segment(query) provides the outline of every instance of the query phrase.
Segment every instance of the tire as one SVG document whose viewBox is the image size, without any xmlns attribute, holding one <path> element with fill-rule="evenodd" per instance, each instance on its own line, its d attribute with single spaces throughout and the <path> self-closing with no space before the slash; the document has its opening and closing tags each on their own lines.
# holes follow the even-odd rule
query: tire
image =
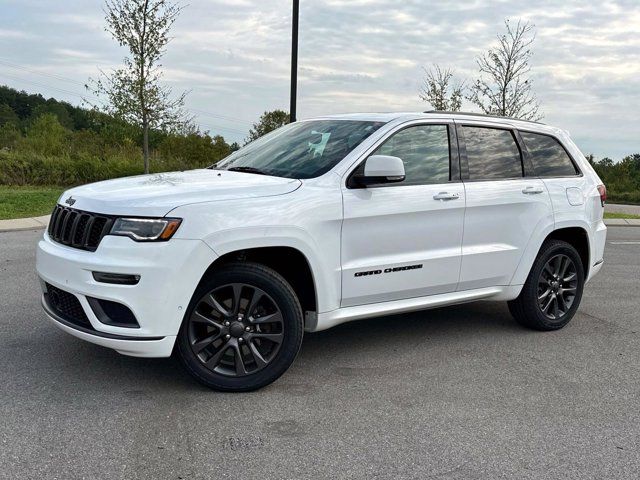
<svg viewBox="0 0 640 480">
<path fill-rule="evenodd" d="M 547 240 L 542 246 L 520 294 L 515 300 L 508 302 L 509 310 L 517 322 L 526 327 L 542 331 L 550 331 L 562 328 L 572 319 L 579 306 L 584 286 L 584 269 L 580 256 L 574 247 L 566 242 L 558 240 Z"/>
<path fill-rule="evenodd" d="M 294 291 L 282 276 L 275 271 L 260 264 L 244 262 L 226 264 L 203 280 L 194 293 L 182 323 L 176 346 L 177 355 L 188 373 L 205 386 L 220 391 L 238 392 L 256 390 L 273 382 L 281 376 L 292 364 L 301 346 L 304 328 L 302 309 Z"/>
</svg>

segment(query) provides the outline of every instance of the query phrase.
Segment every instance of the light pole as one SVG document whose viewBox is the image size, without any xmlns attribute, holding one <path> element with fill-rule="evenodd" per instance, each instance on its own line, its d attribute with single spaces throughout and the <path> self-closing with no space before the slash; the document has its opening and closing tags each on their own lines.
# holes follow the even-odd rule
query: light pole
<svg viewBox="0 0 640 480">
<path fill-rule="evenodd" d="M 297 86 L 297 74 L 298 52 L 298 31 L 299 9 L 299 0 L 293 0 L 292 32 L 291 64 L 291 76 L 290 99 L 290 122 L 296 122 L 296 108 Z"/>
</svg>

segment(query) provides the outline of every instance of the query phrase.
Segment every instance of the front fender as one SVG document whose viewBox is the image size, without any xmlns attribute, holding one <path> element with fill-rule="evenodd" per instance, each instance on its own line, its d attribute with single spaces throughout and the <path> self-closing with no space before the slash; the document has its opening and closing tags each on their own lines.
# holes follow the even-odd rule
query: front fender
<svg viewBox="0 0 640 480">
<path fill-rule="evenodd" d="M 325 185 L 306 184 L 294 192 L 284 195 L 254 199 L 249 198 L 230 201 L 193 204 L 176 208 L 170 215 L 184 219 L 176 237 L 201 239 L 219 256 L 236 251 L 254 248 L 273 247 L 291 247 L 302 253 L 309 264 L 315 283 L 318 313 L 339 308 L 341 291 L 340 250 L 340 236 L 342 220 L 342 198 L 339 188 Z"/>
<path fill-rule="evenodd" d="M 269 247 L 288 247 L 299 251 L 306 259 L 311 270 L 316 290 L 318 313 L 332 310 L 339 307 L 341 289 L 341 283 L 340 266 L 334 262 L 330 264 L 327 260 L 331 258 L 339 258 L 339 251 L 331 253 L 326 250 L 327 245 L 320 245 L 307 231 L 295 226 L 267 226 L 263 227 L 241 227 L 214 232 L 203 239 L 219 256 L 242 250 Z M 321 259 L 318 252 L 322 252 L 323 256 Z"/>
</svg>

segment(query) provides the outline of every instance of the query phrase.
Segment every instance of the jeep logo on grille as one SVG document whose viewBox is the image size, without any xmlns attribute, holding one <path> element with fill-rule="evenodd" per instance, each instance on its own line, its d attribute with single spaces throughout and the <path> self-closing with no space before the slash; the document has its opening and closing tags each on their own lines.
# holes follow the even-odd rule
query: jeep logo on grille
<svg viewBox="0 0 640 480">
<path fill-rule="evenodd" d="M 65 204 L 66 203 L 71 206 L 77 201 L 71 196 L 65 200 Z"/>
</svg>

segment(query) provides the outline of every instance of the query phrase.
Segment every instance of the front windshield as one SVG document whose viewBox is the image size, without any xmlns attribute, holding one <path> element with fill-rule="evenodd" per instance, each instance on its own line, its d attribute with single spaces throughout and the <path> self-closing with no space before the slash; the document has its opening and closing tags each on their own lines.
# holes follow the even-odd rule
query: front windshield
<svg viewBox="0 0 640 480">
<path fill-rule="evenodd" d="M 274 176 L 303 179 L 316 177 L 325 173 L 332 168 L 365 139 L 382 126 L 384 122 L 355 121 L 351 120 L 317 120 L 286 125 L 251 143 L 219 162 L 215 167 L 219 169 L 243 171 L 251 173 L 259 173 Z"/>
</svg>

